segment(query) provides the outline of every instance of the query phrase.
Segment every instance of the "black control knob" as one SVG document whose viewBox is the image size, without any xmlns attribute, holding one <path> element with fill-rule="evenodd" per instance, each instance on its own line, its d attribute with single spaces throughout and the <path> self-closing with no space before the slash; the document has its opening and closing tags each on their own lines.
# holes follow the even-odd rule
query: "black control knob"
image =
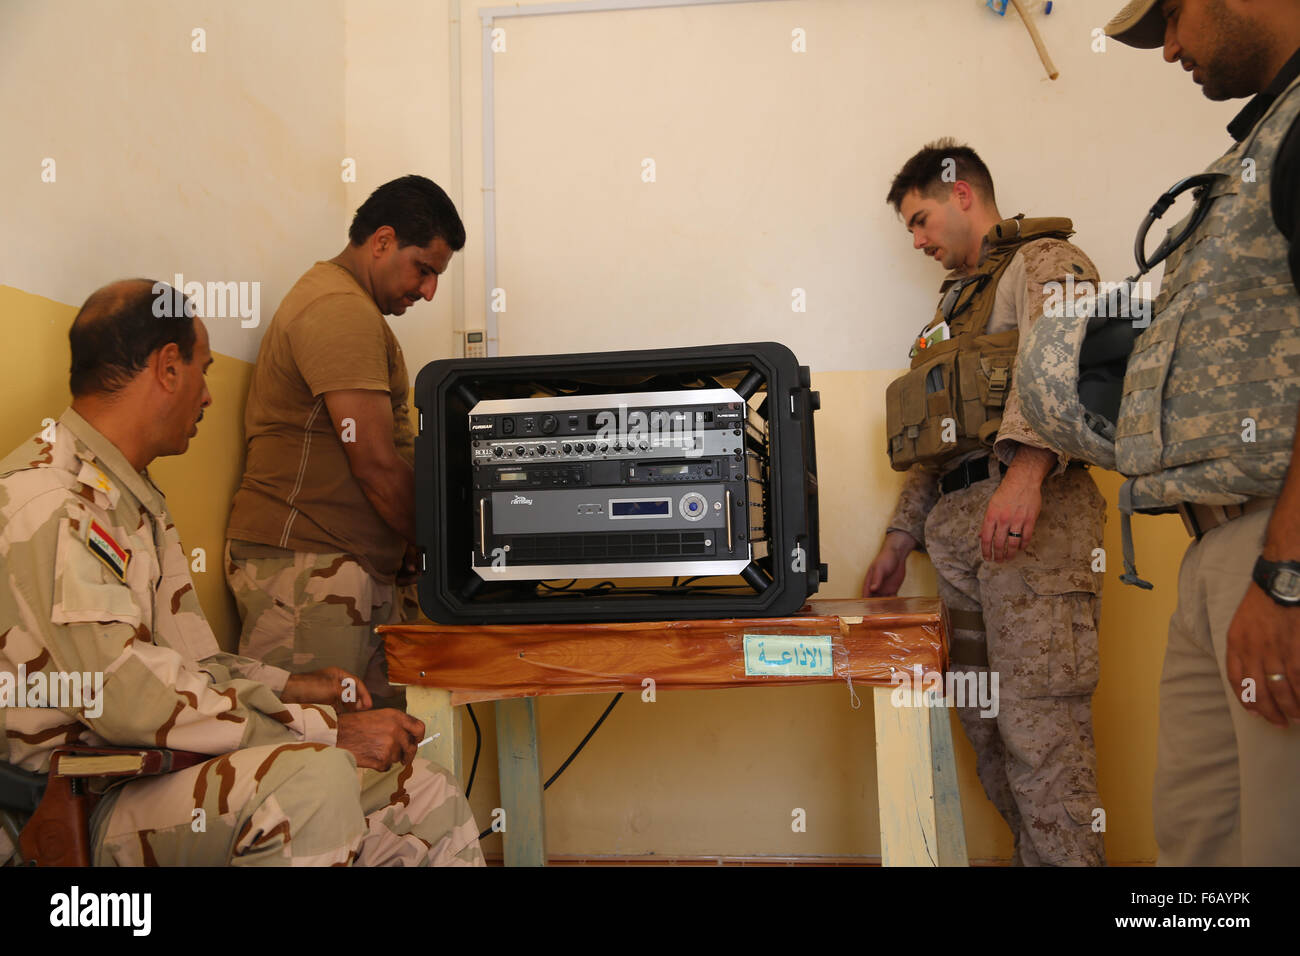
<svg viewBox="0 0 1300 956">
<path fill-rule="evenodd" d="M 502 457 L 504 454 L 504 449 L 500 446 L 496 446 L 493 450 L 494 456 L 498 457 Z"/>
<path fill-rule="evenodd" d="M 644 451 L 648 450 L 649 446 L 646 441 L 641 441 L 638 445 L 639 450 Z"/>
<path fill-rule="evenodd" d="M 607 451 L 609 447 L 607 443 L 602 442 L 599 446 L 599 451 L 603 453 Z"/>
<path fill-rule="evenodd" d="M 589 452 L 594 452 L 596 449 L 596 444 L 593 442 L 587 442 L 586 445 L 586 450 Z"/>
<path fill-rule="evenodd" d="M 515 451 L 516 456 L 525 456 L 525 448 L 522 446 L 516 446 Z"/>
<path fill-rule="evenodd" d="M 565 454 L 568 454 L 572 452 L 572 445 L 569 443 L 565 443 L 562 445 L 562 449 Z"/>
<path fill-rule="evenodd" d="M 554 415 L 543 415 L 541 422 L 541 431 L 545 434 L 550 434 L 556 431 L 558 427 L 558 422 Z"/>
</svg>

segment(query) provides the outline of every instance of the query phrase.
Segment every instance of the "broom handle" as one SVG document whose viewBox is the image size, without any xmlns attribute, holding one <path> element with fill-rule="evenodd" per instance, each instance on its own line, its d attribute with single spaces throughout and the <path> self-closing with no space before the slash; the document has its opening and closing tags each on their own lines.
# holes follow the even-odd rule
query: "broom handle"
<svg viewBox="0 0 1300 956">
<path fill-rule="evenodd" d="M 1021 0 L 1011 0 L 1021 19 L 1025 25 L 1032 39 L 1039 56 L 1048 75 L 1051 80 L 1056 80 L 1059 74 L 1046 48 L 1043 40 L 1036 25 L 1023 8 Z"/>
</svg>

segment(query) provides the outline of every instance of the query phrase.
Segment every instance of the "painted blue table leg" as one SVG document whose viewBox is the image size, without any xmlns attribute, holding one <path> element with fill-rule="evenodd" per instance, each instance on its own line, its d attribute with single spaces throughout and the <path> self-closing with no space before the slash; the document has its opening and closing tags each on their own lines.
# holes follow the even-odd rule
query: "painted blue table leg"
<svg viewBox="0 0 1300 956">
<path fill-rule="evenodd" d="M 950 720 L 951 710 L 947 707 L 938 706 L 930 708 L 931 734 L 936 824 L 940 866 L 965 866 L 969 865 Z"/>
<path fill-rule="evenodd" d="M 504 813 L 504 862 L 506 866 L 544 866 L 546 862 L 543 792 L 539 761 L 538 729 L 535 697 L 496 701 L 497 742 L 501 800 Z"/>
</svg>

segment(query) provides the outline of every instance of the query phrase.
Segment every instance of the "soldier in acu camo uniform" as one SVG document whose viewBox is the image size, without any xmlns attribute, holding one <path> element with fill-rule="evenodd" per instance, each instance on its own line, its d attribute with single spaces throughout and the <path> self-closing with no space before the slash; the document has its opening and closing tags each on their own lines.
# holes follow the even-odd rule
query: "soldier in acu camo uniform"
<svg viewBox="0 0 1300 956">
<path fill-rule="evenodd" d="M 1127 368 L 1114 442 L 1115 466 L 1129 478 L 1120 492 L 1131 569 L 1126 517 L 1133 512 L 1178 508 L 1194 540 L 1183 557 L 1161 680 L 1154 818 L 1160 864 L 1300 866 L 1300 481 L 1294 461 L 1300 394 L 1300 38 L 1300 4 L 1287 0 L 1225 3 L 1221 0 L 1135 0 L 1107 25 L 1108 34 L 1136 48 L 1163 48 L 1165 60 L 1181 63 L 1210 100 L 1253 97 L 1227 127 L 1235 143 L 1209 167 L 1208 211 L 1185 243 L 1169 257 L 1151 325 L 1137 339 Z"/>
<path fill-rule="evenodd" d="M 374 626 L 412 619 L 418 612 L 410 585 L 416 575 L 413 436 L 408 397 L 410 385 L 402 350 L 383 316 L 402 314 L 417 301 L 434 297 L 439 276 L 465 241 L 465 230 L 449 197 L 433 182 L 413 174 L 380 186 L 356 212 L 345 249 L 332 259 L 315 263 L 286 294 L 262 340 L 245 407 L 246 467 L 228 519 L 225 570 L 242 619 L 240 652 L 298 673 L 330 664 L 363 674 L 373 695 L 396 700 L 399 694 L 387 684 L 385 656 Z"/>
<path fill-rule="evenodd" d="M 952 670 L 996 684 L 997 712 L 969 699 L 957 711 L 976 752 L 980 782 L 1016 838 L 1013 863 L 1027 865 L 1103 865 L 1102 834 L 1093 826 L 1099 807 L 1090 702 L 1098 677 L 1098 624 L 1102 575 L 1093 572 L 1093 551 L 1101 544 L 1105 503 L 1090 475 L 1030 430 L 1020 412 L 1015 370 L 1019 335 L 1042 313 L 1050 282 L 1097 280 L 1095 267 L 1083 252 L 1066 241 L 1073 228 L 1067 219 L 1002 219 L 996 208 L 991 175 L 972 149 L 942 140 L 917 153 L 896 176 L 888 198 L 921 248 L 950 268 L 939 309 L 921 330 L 913 349 L 912 371 L 889 386 L 886 397 L 890 464 L 908 473 L 883 545 L 864 580 L 863 596 L 895 595 L 904 579 L 906 555 L 917 547 L 929 552 L 953 628 L 950 650 Z"/>
<path fill-rule="evenodd" d="M 337 667 L 292 676 L 280 668 L 220 651 L 198 603 L 179 535 L 146 466 L 157 456 L 184 453 L 210 398 L 203 376 L 211 360 L 206 330 L 187 307 L 174 319 L 154 315 L 155 292 L 172 300 L 174 289 L 145 280 L 129 280 L 98 291 L 85 302 L 71 328 L 73 405 L 53 424 L 0 462 L 0 667 L 12 682 L 19 674 L 98 673 L 103 677 L 101 699 L 71 706 L 0 707 L 0 759 L 32 771 L 48 770 L 50 750 L 64 744 L 155 746 L 195 751 L 216 758 L 168 775 L 134 780 L 109 790 L 91 820 L 93 861 L 99 865 L 482 864 L 476 827 L 462 792 L 448 772 L 414 756 L 424 725 L 397 710 L 370 710 L 370 696 L 351 674 Z"/>
</svg>

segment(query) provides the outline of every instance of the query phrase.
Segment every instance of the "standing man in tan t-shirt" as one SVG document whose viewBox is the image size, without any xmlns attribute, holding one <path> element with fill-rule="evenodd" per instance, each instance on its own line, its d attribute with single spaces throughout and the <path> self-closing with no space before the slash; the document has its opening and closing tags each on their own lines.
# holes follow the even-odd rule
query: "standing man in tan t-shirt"
<svg viewBox="0 0 1300 956">
<path fill-rule="evenodd" d="M 315 263 L 285 296 L 262 340 L 245 410 L 247 462 L 227 526 L 226 575 L 242 615 L 240 653 L 297 672 L 333 665 L 364 676 L 372 696 L 390 697 L 382 646 L 372 629 L 402 617 L 402 588 L 415 576 L 413 434 L 408 405 L 409 378 L 400 348 L 383 315 L 399 315 L 420 299 L 431 299 L 453 253 L 464 247 L 465 230 L 452 202 L 435 182 L 410 174 L 378 187 L 357 211 L 349 231 L 349 244 L 334 259 Z"/>
</svg>

